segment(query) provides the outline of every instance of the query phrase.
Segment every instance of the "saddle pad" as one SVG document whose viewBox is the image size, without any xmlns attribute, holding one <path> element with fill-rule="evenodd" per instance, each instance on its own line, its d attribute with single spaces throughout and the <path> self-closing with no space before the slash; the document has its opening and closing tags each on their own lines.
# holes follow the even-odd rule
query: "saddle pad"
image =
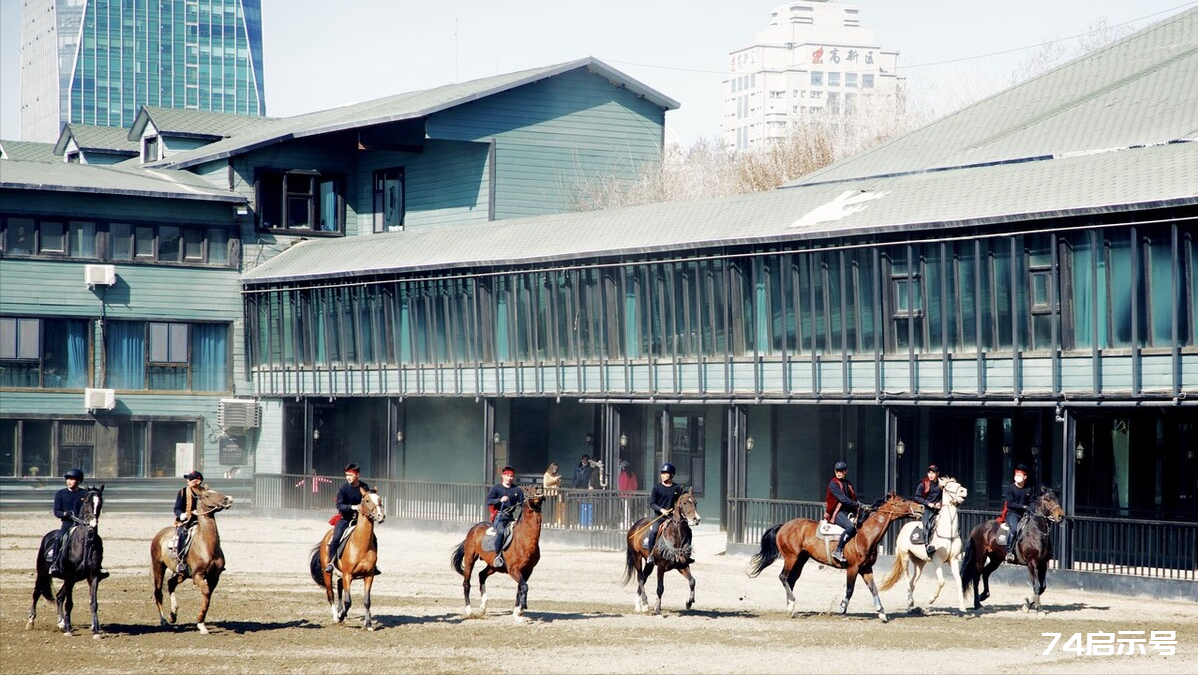
<svg viewBox="0 0 1198 675">
<path fill-rule="evenodd" d="M 912 531 L 910 537 L 910 542 L 913 544 L 926 544 L 926 537 L 922 525 L 917 525 Z"/>
<path fill-rule="evenodd" d="M 485 533 L 482 541 L 481 548 L 487 551 L 494 551 L 495 547 L 495 531 L 493 527 L 488 527 Z M 514 527 L 510 526 L 505 529 L 503 548 L 505 550 L 510 547 L 512 539 Z"/>
<path fill-rule="evenodd" d="M 845 531 L 842 527 L 833 523 L 830 523 L 825 520 L 821 520 L 818 527 L 817 535 L 821 537 L 838 537 Z"/>
</svg>

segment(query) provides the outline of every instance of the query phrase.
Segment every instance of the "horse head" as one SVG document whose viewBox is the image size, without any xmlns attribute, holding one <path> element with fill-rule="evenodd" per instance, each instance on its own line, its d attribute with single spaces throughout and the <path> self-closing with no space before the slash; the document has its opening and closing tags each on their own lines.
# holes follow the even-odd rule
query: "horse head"
<svg viewBox="0 0 1198 675">
<path fill-rule="evenodd" d="M 102 485 L 98 488 L 92 486 L 85 488 L 85 493 L 81 503 L 79 520 L 92 528 L 97 527 L 102 508 L 104 485 Z"/>
<path fill-rule="evenodd" d="M 209 515 L 233 507 L 233 499 L 215 490 L 209 488 L 205 485 L 199 495 L 198 510 L 204 515 Z"/>
<path fill-rule="evenodd" d="M 384 522 L 386 516 L 383 501 L 374 488 L 370 490 L 362 490 L 362 500 L 359 507 L 359 518 L 365 517 L 377 524 Z"/>
<path fill-rule="evenodd" d="M 1055 523 L 1061 522 L 1066 516 L 1063 508 L 1055 494 L 1051 489 L 1045 486 L 1040 486 L 1040 495 L 1033 504 L 1033 508 L 1035 513 L 1042 516 Z"/>
<path fill-rule="evenodd" d="M 942 504 L 951 504 L 955 506 L 961 505 L 968 495 L 968 489 L 960 484 L 954 477 L 941 477 L 939 482 L 943 493 Z"/>
<path fill-rule="evenodd" d="M 701 520 L 700 516 L 697 510 L 697 503 L 693 491 L 693 487 L 688 487 L 679 497 L 675 505 L 675 512 L 692 527 L 698 526 Z"/>
<path fill-rule="evenodd" d="M 539 512 L 541 510 L 544 499 L 544 491 L 540 486 L 534 485 L 530 485 L 522 488 L 525 495 L 525 499 L 524 504 L 526 509 Z"/>
<path fill-rule="evenodd" d="M 906 518 L 918 518 L 923 514 L 924 506 L 918 503 L 907 499 L 891 491 L 880 505 L 871 507 L 871 510 L 876 513 L 889 515 L 891 519 Z"/>
</svg>

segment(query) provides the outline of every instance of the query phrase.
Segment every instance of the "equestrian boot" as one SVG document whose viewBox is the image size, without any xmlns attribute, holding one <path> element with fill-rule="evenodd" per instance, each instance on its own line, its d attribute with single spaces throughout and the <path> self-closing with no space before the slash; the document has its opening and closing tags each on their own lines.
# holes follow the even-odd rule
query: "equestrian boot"
<svg viewBox="0 0 1198 675">
<path fill-rule="evenodd" d="M 176 575 L 185 577 L 185 578 L 189 576 L 190 571 L 185 561 L 184 560 L 180 560 L 176 568 Z"/>
<path fill-rule="evenodd" d="M 61 573 L 57 552 L 57 543 L 53 543 L 45 552 L 45 560 L 49 563 L 48 574 L 52 576 L 57 576 Z"/>
<path fill-rule="evenodd" d="M 831 557 L 842 566 L 847 566 L 847 561 L 843 554 L 843 548 L 849 538 L 847 532 L 841 535 L 836 548 Z"/>
<path fill-rule="evenodd" d="M 935 553 L 936 547 L 930 543 L 926 545 L 926 551 L 929 559 L 933 557 Z"/>
<path fill-rule="evenodd" d="M 492 567 L 497 568 L 501 568 L 505 566 L 505 563 L 502 552 L 497 552 L 493 561 Z"/>
</svg>

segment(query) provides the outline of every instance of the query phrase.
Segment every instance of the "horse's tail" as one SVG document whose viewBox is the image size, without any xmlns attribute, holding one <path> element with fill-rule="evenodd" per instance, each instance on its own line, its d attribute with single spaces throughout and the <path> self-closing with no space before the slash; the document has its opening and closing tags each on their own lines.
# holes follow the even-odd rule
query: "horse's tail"
<svg viewBox="0 0 1198 675">
<path fill-rule="evenodd" d="M 465 573 L 464 565 L 465 553 L 465 542 L 464 542 L 455 547 L 451 555 L 451 567 L 459 574 L 464 575 Z"/>
<path fill-rule="evenodd" d="M 309 568 L 312 579 L 319 587 L 325 587 L 323 568 L 320 559 L 320 552 L 321 544 L 319 543 L 310 550 Z"/>
<path fill-rule="evenodd" d="M 45 553 L 48 541 L 54 533 L 48 533 L 43 539 L 37 553 L 37 557 L 35 566 L 36 570 L 35 584 L 33 592 L 33 599 L 35 603 L 40 596 L 51 603 L 55 602 L 49 570 L 49 565 L 45 560 Z"/>
<path fill-rule="evenodd" d="M 637 571 L 636 567 L 639 557 L 639 555 L 633 542 L 629 541 L 626 544 L 626 564 L 622 581 L 622 585 L 627 585 Z"/>
<path fill-rule="evenodd" d="M 900 545 L 896 550 L 895 561 L 889 573 L 879 586 L 879 590 L 884 591 L 888 590 L 894 586 L 897 582 L 905 576 L 907 566 L 909 558 L 909 551 Z"/>
<path fill-rule="evenodd" d="M 749 577 L 755 578 L 767 567 L 778 558 L 780 553 L 777 546 L 777 535 L 783 524 L 778 524 L 766 531 L 763 535 L 759 552 L 752 557 L 746 572 Z"/>
<path fill-rule="evenodd" d="M 977 578 L 976 562 L 975 543 L 972 536 L 966 538 L 964 546 L 964 552 L 962 560 L 960 564 L 960 576 L 962 584 L 962 591 L 967 590 L 969 586 Z"/>
</svg>

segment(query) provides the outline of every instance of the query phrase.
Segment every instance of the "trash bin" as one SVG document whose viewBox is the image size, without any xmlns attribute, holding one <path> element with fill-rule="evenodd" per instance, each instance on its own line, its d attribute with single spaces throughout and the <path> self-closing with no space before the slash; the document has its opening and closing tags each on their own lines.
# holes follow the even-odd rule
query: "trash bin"
<svg viewBox="0 0 1198 675">
<path fill-rule="evenodd" d="M 579 525 L 582 527 L 591 527 L 593 516 L 594 505 L 590 503 L 580 503 L 579 508 Z"/>
</svg>

